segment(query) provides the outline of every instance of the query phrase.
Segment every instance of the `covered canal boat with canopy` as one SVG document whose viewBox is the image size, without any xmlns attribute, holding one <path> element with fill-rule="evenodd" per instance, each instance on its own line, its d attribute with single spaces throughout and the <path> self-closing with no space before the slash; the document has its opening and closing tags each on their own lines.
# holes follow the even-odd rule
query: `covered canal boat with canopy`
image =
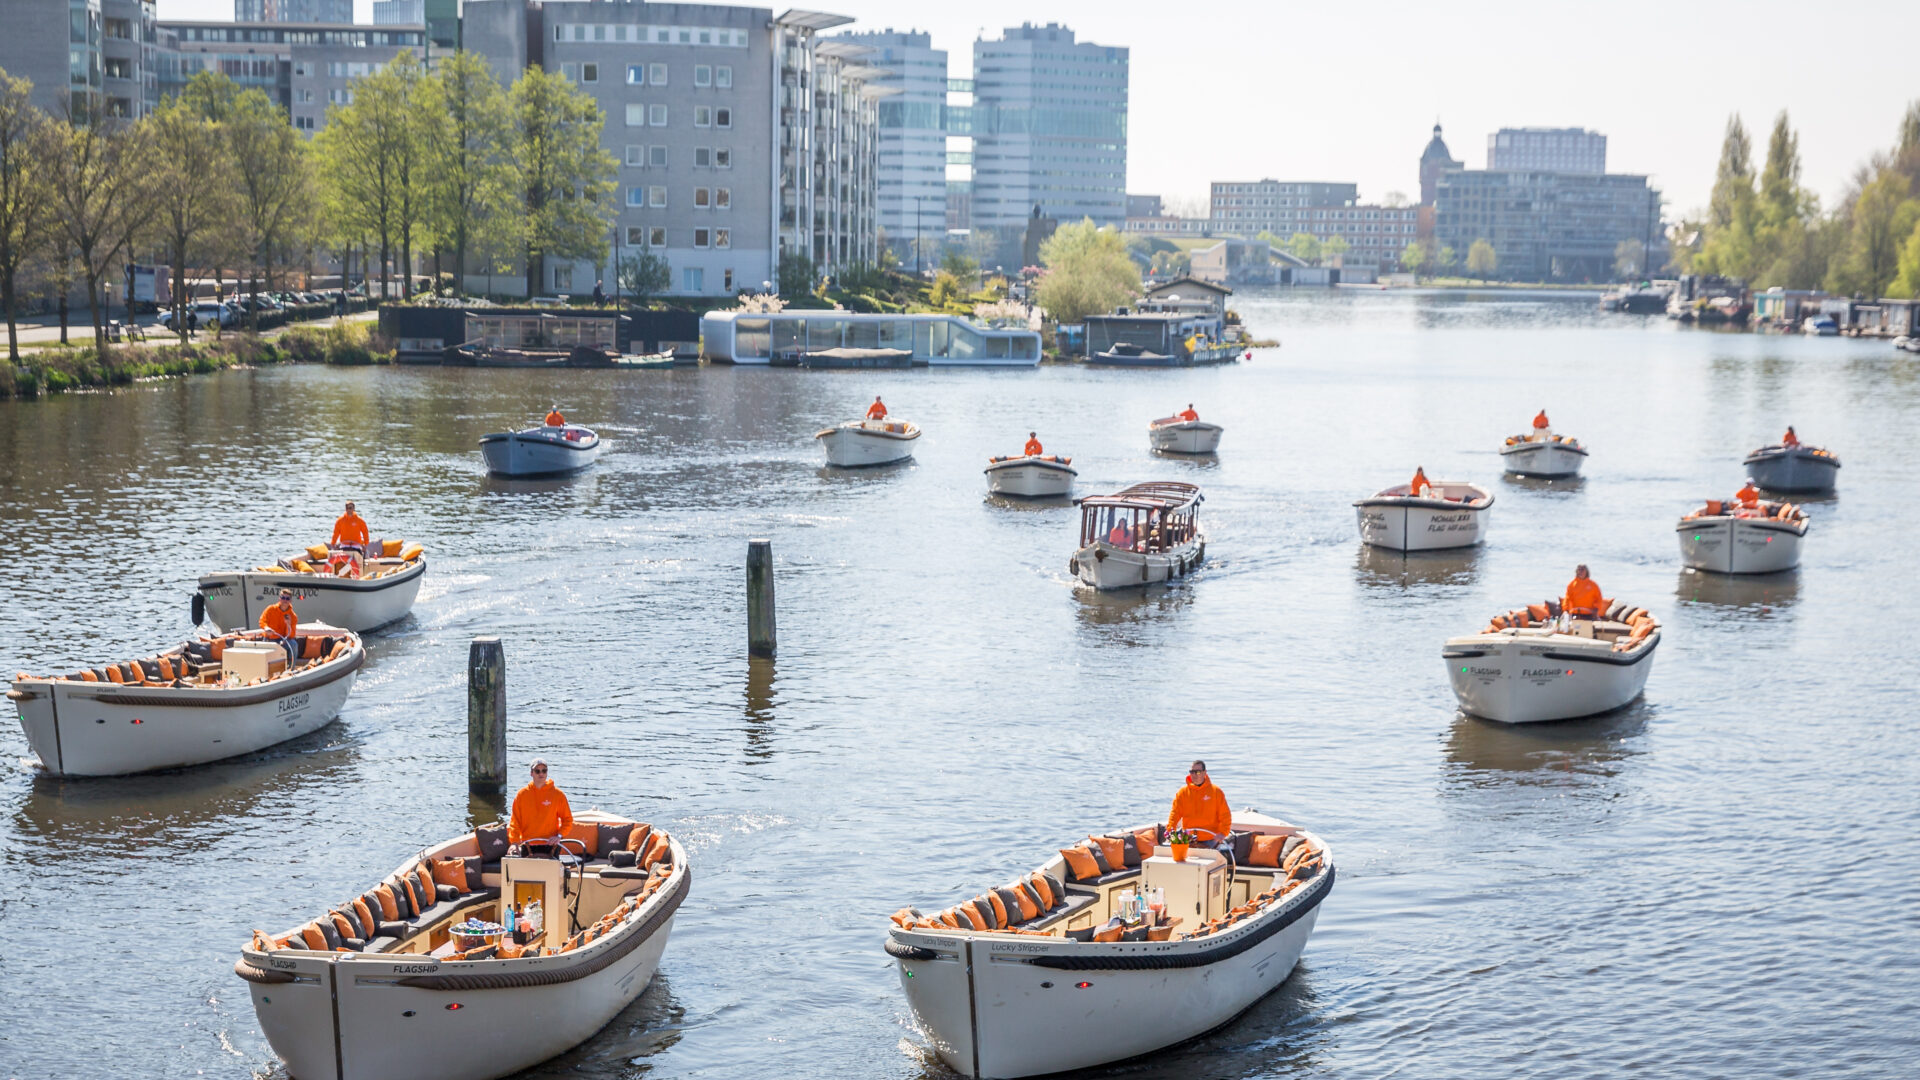
<svg viewBox="0 0 1920 1080">
<path fill-rule="evenodd" d="M 1070 562 L 1070 570 L 1081 583 L 1103 590 L 1165 582 L 1188 574 L 1205 558 L 1205 538 L 1198 525 L 1197 510 L 1203 498 L 1197 485 L 1178 482 L 1153 482 L 1134 485 L 1116 494 L 1090 497 L 1080 501 L 1081 515 L 1079 546 Z"/>
</svg>

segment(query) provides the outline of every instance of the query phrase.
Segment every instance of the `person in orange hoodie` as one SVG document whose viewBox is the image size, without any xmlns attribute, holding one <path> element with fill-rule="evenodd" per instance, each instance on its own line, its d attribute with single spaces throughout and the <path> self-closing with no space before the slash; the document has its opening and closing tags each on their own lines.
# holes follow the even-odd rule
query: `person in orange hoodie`
<svg viewBox="0 0 1920 1080">
<path fill-rule="evenodd" d="M 888 411 L 881 398 L 878 394 L 866 412 L 866 418 L 870 420 L 883 420 L 888 416 Z"/>
<path fill-rule="evenodd" d="M 1801 444 L 1793 427 L 1789 426 L 1782 438 L 1781 445 L 1787 447 L 1799 447 Z"/>
<path fill-rule="evenodd" d="M 1413 497 L 1431 497 L 1432 493 L 1430 483 L 1425 475 L 1423 466 L 1416 466 L 1416 473 L 1409 485 L 1409 495 Z"/>
<path fill-rule="evenodd" d="M 1043 453 L 1043 445 L 1037 438 L 1037 432 L 1030 432 L 1030 436 L 1025 445 L 1024 454 L 1029 457 L 1040 457 Z"/>
<path fill-rule="evenodd" d="M 1574 579 L 1567 586 L 1561 608 L 1569 617 L 1594 619 L 1598 617 L 1603 603 L 1602 589 L 1591 578 L 1589 568 L 1583 563 L 1576 567 Z"/>
<path fill-rule="evenodd" d="M 563 427 L 567 422 L 555 404 L 546 416 L 544 422 L 545 426 L 554 427 Z"/>
<path fill-rule="evenodd" d="M 1532 423 L 1533 432 L 1529 442 L 1540 442 L 1551 441 L 1551 431 L 1550 422 L 1543 408 L 1537 414 Z"/>
<path fill-rule="evenodd" d="M 545 759 L 536 757 L 530 765 L 530 782 L 517 793 L 512 804 L 507 838 L 517 854 L 530 841 L 548 840 L 566 835 L 573 822 L 567 797 L 549 779 L 549 766 Z"/>
<path fill-rule="evenodd" d="M 1226 844 L 1232 826 L 1230 809 L 1225 794 L 1210 781 L 1204 761 L 1197 760 L 1192 763 L 1185 783 L 1173 798 L 1166 828 L 1183 827 L 1191 831 L 1197 831 L 1196 840 L 1204 845 L 1217 847 Z"/>
<path fill-rule="evenodd" d="M 352 548 L 358 550 L 364 554 L 369 543 L 369 532 L 366 522 L 357 513 L 353 502 L 348 500 L 345 504 L 345 512 L 336 520 L 329 546 L 335 548 Z"/>
<path fill-rule="evenodd" d="M 1756 509 L 1759 504 L 1759 492 L 1754 486 L 1750 478 L 1736 494 L 1736 498 L 1742 507 L 1748 509 Z"/>
<path fill-rule="evenodd" d="M 297 634 L 298 619 L 292 604 L 292 590 L 283 588 L 280 592 L 278 602 L 264 610 L 258 624 L 260 628 L 268 632 L 268 640 L 280 645 L 288 652 L 290 665 L 298 659 L 299 641 Z"/>
<path fill-rule="evenodd" d="M 1190 422 L 1196 421 L 1200 418 L 1190 402 L 1186 409 L 1176 414 L 1181 421 Z"/>
</svg>

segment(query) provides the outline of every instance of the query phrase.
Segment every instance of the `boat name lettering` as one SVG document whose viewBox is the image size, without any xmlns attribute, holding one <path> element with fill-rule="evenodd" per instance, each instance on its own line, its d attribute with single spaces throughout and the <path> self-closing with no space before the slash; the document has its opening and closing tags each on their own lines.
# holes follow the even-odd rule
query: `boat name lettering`
<svg viewBox="0 0 1920 1080">
<path fill-rule="evenodd" d="M 1564 669 L 1523 669 L 1522 673 L 1522 677 L 1528 678 L 1552 676 L 1557 676 L 1561 674 Z"/>
<path fill-rule="evenodd" d="M 1474 675 L 1496 675 L 1500 674 L 1500 669 L 1496 668 L 1470 667 L 1468 673 Z"/>
<path fill-rule="evenodd" d="M 229 582 L 202 586 L 201 591 L 204 596 L 231 596 L 235 586 Z"/>
<path fill-rule="evenodd" d="M 998 953 L 1043 954 L 1050 952 L 1050 947 L 1042 945 L 1026 945 L 996 945 L 994 951 Z"/>
<path fill-rule="evenodd" d="M 438 964 L 406 964 L 404 965 L 394 965 L 391 970 L 395 974 L 425 974 L 437 971 Z"/>
<path fill-rule="evenodd" d="M 291 712 L 304 707 L 308 703 L 309 694 L 303 693 L 280 701 L 277 709 L 281 713 Z"/>
<path fill-rule="evenodd" d="M 269 960 L 271 967 L 277 970 L 293 970 L 296 966 L 296 962 L 290 959 L 270 958 Z"/>
</svg>

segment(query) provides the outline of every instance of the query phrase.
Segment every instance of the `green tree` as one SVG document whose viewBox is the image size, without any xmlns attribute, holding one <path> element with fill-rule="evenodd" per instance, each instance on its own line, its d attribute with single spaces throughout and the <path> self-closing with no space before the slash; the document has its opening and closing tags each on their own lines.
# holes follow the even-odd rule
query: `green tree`
<svg viewBox="0 0 1920 1080">
<path fill-rule="evenodd" d="M 1777 285 L 1789 288 L 1814 288 L 1826 269 L 1814 250 L 1809 229 L 1818 213 L 1817 199 L 1800 184 L 1801 167 L 1797 136 L 1790 127 L 1788 115 L 1784 110 L 1778 115 L 1769 140 L 1767 159 L 1760 178 L 1758 196 L 1752 217 L 1753 233 L 1746 263 L 1736 272 L 1759 289 Z"/>
<path fill-rule="evenodd" d="M 1341 236 L 1336 235 L 1328 238 L 1321 245 L 1322 255 L 1325 260 L 1337 262 L 1343 259 L 1350 249 L 1350 243 Z"/>
<path fill-rule="evenodd" d="M 1040 247 L 1041 261 L 1047 270 L 1035 286 L 1035 299 L 1059 323 L 1078 323 L 1088 315 L 1109 311 L 1140 293 L 1140 275 L 1119 232 L 1097 227 L 1090 218 L 1078 223 L 1061 225 Z"/>
<path fill-rule="evenodd" d="M 518 182 L 516 165 L 509 153 L 513 133 L 506 93 L 484 58 L 463 51 L 439 60 L 423 91 L 423 114 L 438 120 L 423 124 L 429 165 L 426 192 L 433 231 L 453 254 L 457 289 L 463 290 L 471 249 L 483 235 L 514 232 L 515 215 L 511 211 Z"/>
<path fill-rule="evenodd" d="M 1418 241 L 1414 241 L 1407 244 L 1400 254 L 1399 263 L 1403 270 L 1418 277 L 1422 276 L 1430 269 L 1431 253 L 1428 246 Z"/>
<path fill-rule="evenodd" d="M 1434 272 L 1439 275 L 1446 275 L 1456 267 L 1458 260 L 1456 250 L 1450 246 L 1444 246 L 1439 247 L 1433 258 Z"/>
<path fill-rule="evenodd" d="M 1471 276 L 1484 281 L 1496 271 L 1498 264 L 1497 252 L 1489 241 L 1483 238 L 1478 238 L 1473 241 L 1469 248 L 1466 263 L 1466 271 Z"/>
<path fill-rule="evenodd" d="M 561 76 L 535 66 L 515 81 L 509 95 L 513 123 L 513 156 L 519 166 L 521 224 L 528 296 L 539 293 L 548 257 L 603 263 L 606 257 L 608 230 L 615 216 L 614 193 L 617 162 L 599 145 L 605 118 L 595 99 Z"/>
<path fill-rule="evenodd" d="M 101 103 L 82 98 L 71 103 L 65 124 L 59 125 L 44 173 L 53 190 L 55 217 L 76 274 L 85 282 L 95 334 L 96 356 L 107 357 L 105 293 L 102 287 L 146 220 L 139 134 L 126 120 L 108 115 Z"/>
<path fill-rule="evenodd" d="M 1313 235 L 1305 232 L 1297 232 L 1287 241 L 1285 248 L 1289 254 L 1310 264 L 1318 264 L 1322 256 L 1321 242 Z"/>
<path fill-rule="evenodd" d="M 953 272 L 943 269 L 936 273 L 929 291 L 929 304 L 938 310 L 946 310 L 965 298 L 965 290 L 962 282 Z"/>
<path fill-rule="evenodd" d="M 356 80 L 349 103 L 329 106 L 326 125 L 313 141 L 325 190 L 324 200 L 336 233 L 347 238 L 364 237 L 379 244 L 378 271 L 381 298 L 390 296 L 390 274 L 405 207 L 412 196 L 403 193 L 404 177 L 410 174 L 418 130 L 414 119 L 398 109 L 399 100 L 392 80 L 380 80 L 378 73 Z"/>
<path fill-rule="evenodd" d="M 50 240 L 52 191 L 46 182 L 47 157 L 56 131 L 50 118 L 31 103 L 31 81 L 13 77 L 0 70 L 0 309 L 4 309 L 8 330 L 9 358 L 17 364 L 19 357 L 17 330 L 17 279 L 22 268 L 45 250 Z"/>
<path fill-rule="evenodd" d="M 153 208 L 153 230 L 170 272 L 174 332 L 184 340 L 188 334 L 185 314 L 192 301 L 186 277 L 189 263 L 211 261 L 206 258 L 216 235 L 229 228 L 235 215 L 238 184 L 231 156 L 226 152 L 224 128 L 194 107 L 187 93 L 167 100 L 142 123 L 146 130 L 143 167 Z M 188 86 L 215 80 L 231 81 L 221 74 L 204 71 L 196 73 Z"/>
<path fill-rule="evenodd" d="M 1751 261 L 1754 226 L 1755 195 L 1751 143 L 1741 118 L 1735 113 L 1728 120 L 1700 250 L 1693 260 L 1695 270 L 1703 273 L 1740 276 L 1746 272 Z"/>
<path fill-rule="evenodd" d="M 636 303 L 665 292 L 670 288 L 671 280 L 670 266 L 667 259 L 647 249 L 642 249 L 634 254 L 624 257 L 621 261 L 618 279 L 623 290 L 632 295 Z"/>
<path fill-rule="evenodd" d="M 1911 298 L 1920 297 L 1920 225 L 1916 225 L 1914 231 L 1905 239 L 1900 248 L 1897 263 L 1897 272 L 1894 281 L 1887 287 L 1886 296 L 1897 298 Z"/>
<path fill-rule="evenodd" d="M 951 274 L 964 285 L 970 285 L 979 277 L 980 263 L 972 256 L 960 249 L 950 247 L 942 256 L 941 269 Z"/>
<path fill-rule="evenodd" d="M 272 288 L 277 252 L 289 242 L 303 216 L 311 211 L 314 195 L 308 145 L 290 126 L 284 113 L 259 89 L 241 92 L 231 116 L 221 124 L 236 179 L 237 224 L 254 268 L 252 291 L 256 298 L 262 284 Z M 258 306 L 250 311 L 250 321 L 257 327 Z"/>
<path fill-rule="evenodd" d="M 1912 199 L 1907 178 L 1897 170 L 1885 169 L 1862 189 L 1852 208 L 1851 222 L 1841 256 L 1833 261 L 1826 282 L 1830 292 L 1880 297 L 1897 275 L 1901 247 L 1920 222 L 1920 200 Z"/>
</svg>

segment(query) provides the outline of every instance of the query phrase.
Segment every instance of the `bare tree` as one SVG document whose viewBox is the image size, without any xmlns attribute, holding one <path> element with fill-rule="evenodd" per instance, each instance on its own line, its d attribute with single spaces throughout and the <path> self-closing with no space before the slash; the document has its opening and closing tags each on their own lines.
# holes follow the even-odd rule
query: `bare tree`
<svg viewBox="0 0 1920 1080">
<path fill-rule="evenodd" d="M 17 291 L 19 274 L 28 261 L 42 251 L 48 237 L 50 192 L 43 173 L 52 126 L 49 118 L 30 102 L 32 83 L 24 78 L 12 78 L 0 69 L 0 308 L 4 308 L 8 329 L 9 356 L 14 363 L 19 361 L 17 330 Z"/>
<path fill-rule="evenodd" d="M 126 253 L 136 232 L 143 224 L 147 208 L 142 198 L 139 133 L 123 119 L 107 115 L 102 104 L 84 99 L 69 102 L 67 120 L 55 134 L 46 172 L 54 193 L 55 215 L 79 275 L 85 280 L 98 357 L 107 357 L 106 314 L 102 287 L 115 263 Z"/>
</svg>

